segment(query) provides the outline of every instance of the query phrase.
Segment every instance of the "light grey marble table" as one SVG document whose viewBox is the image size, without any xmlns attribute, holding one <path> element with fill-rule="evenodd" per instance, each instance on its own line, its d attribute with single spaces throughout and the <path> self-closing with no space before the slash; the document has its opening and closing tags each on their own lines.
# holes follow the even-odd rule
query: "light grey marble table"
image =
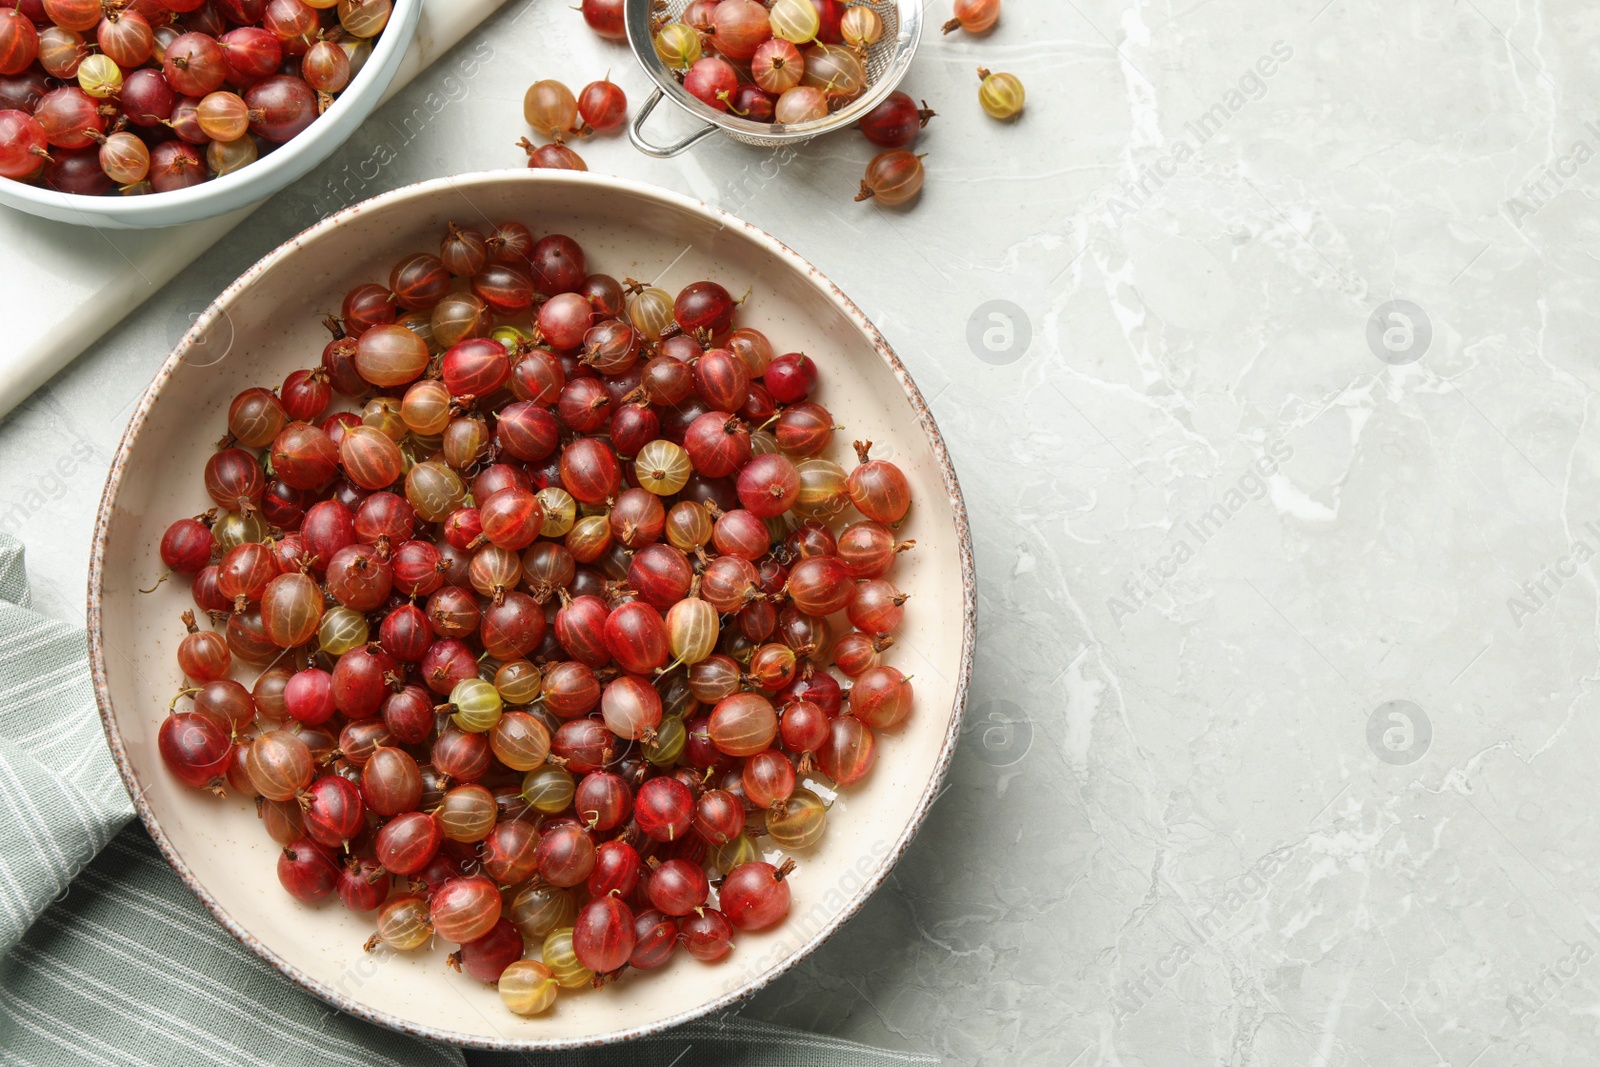
<svg viewBox="0 0 1600 1067">
<path fill-rule="evenodd" d="M 1600 1061 L 1596 786 L 1600 519 L 1596 344 L 1599 13 L 1583 5 L 1501 0 L 1379 5 L 1347 0 L 1007 3 L 1000 29 L 985 39 L 927 38 L 905 87 L 941 112 L 921 142 L 930 172 L 920 203 L 903 212 L 850 202 L 870 146 L 852 133 L 810 145 L 790 161 L 715 140 L 672 162 L 649 160 L 615 137 L 580 146 L 592 169 L 645 179 L 731 209 L 781 237 L 821 267 L 882 326 L 931 400 L 959 467 L 976 534 L 982 607 L 969 727 L 946 794 L 889 884 L 828 947 L 746 1007 L 747 1014 L 972 1064 L 1590 1065 Z M 645 82 L 623 49 L 595 40 L 565 3 L 512 4 L 377 116 L 332 164 L 270 204 L 0 425 L 0 525 L 24 539 L 43 611 L 80 619 L 92 517 L 111 452 L 133 402 L 191 317 L 256 258 L 342 201 L 444 173 L 520 164 L 520 93 L 541 75 L 579 85 L 609 70 L 639 103 Z M 979 64 L 1024 78 L 1029 110 L 1012 126 L 987 121 L 975 102 Z"/>
</svg>

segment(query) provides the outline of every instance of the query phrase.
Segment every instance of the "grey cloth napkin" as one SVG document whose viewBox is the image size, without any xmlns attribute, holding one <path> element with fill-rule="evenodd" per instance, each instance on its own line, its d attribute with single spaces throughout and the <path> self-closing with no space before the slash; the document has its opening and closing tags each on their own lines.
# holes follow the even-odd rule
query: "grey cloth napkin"
<svg viewBox="0 0 1600 1067">
<path fill-rule="evenodd" d="M 882 1067 L 939 1062 L 927 1056 L 878 1049 L 737 1017 L 695 1023 L 624 1045 L 569 1053 L 500 1055 L 431 1044 L 344 1015 L 289 982 L 228 935 L 185 888 L 139 824 L 103 738 L 92 689 L 83 632 L 30 611 L 21 544 L 0 533 L 0 1062 L 41 1067 L 156 1065 L 441 1065 L 445 1067 L 600 1067 L 615 1064 L 650 1067 L 719 1063 L 764 1067 Z"/>
</svg>

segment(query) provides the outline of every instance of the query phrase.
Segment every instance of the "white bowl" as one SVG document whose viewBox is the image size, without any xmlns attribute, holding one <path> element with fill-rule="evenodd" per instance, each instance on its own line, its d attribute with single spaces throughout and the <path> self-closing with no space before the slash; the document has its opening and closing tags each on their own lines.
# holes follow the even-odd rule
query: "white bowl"
<svg viewBox="0 0 1600 1067">
<path fill-rule="evenodd" d="M 245 168 L 186 189 L 138 196 L 66 194 L 44 186 L 0 178 L 0 204 L 60 222 L 111 229 L 146 229 L 179 225 L 220 215 L 261 202 L 311 171 L 345 142 L 378 106 L 394 78 L 415 35 L 424 0 L 395 0 L 390 21 L 377 39 L 361 71 L 327 111 L 300 134 Z"/>
<path fill-rule="evenodd" d="M 927 407 L 893 352 L 861 312 L 811 265 L 766 233 L 690 199 L 630 182 L 583 173 L 524 170 L 437 180 L 391 192 L 330 217 L 267 256 L 221 294 L 162 367 L 129 423 L 111 470 L 98 518 L 89 589 L 90 643 L 97 693 L 109 741 L 142 818 L 168 860 L 225 927 L 290 978 L 346 1012 L 404 1031 L 450 1042 L 506 1049 L 572 1048 L 660 1030 L 729 1005 L 786 971 L 855 913 L 908 845 L 938 791 L 957 738 L 974 641 L 973 564 L 965 512 L 949 459 Z M 279 383 L 288 371 L 314 364 L 327 336 L 318 319 L 350 285 L 384 276 L 399 255 L 434 245 L 450 219 L 487 224 L 511 217 L 579 240 L 593 270 L 654 280 L 670 290 L 707 276 L 738 292 L 753 287 L 739 320 L 767 330 L 779 351 L 804 350 L 815 356 L 824 378 L 817 396 L 845 427 L 829 455 L 847 464 L 851 438 L 870 438 L 905 470 L 916 496 L 901 536 L 918 542 L 897 564 L 892 577 L 912 597 L 890 661 L 915 677 L 916 707 L 907 723 L 880 736 L 878 763 L 864 782 L 841 794 L 821 843 L 797 857 L 791 917 L 771 932 L 739 935 L 730 958 L 708 967 L 680 952 L 664 973 L 631 974 L 605 989 L 563 995 L 549 1014 L 526 1020 L 504 1010 L 494 990 L 444 968 L 448 946 L 406 955 L 362 953 L 373 923 L 333 903 L 306 907 L 289 898 L 275 880 L 276 849 L 243 799 L 221 799 L 179 785 L 160 763 L 155 737 L 180 682 L 173 654 L 183 631 L 177 616 L 192 603 L 186 581 L 172 580 L 141 596 L 161 571 L 156 544 L 170 521 L 208 508 L 200 472 L 223 428 L 229 400 L 245 386 Z"/>
</svg>

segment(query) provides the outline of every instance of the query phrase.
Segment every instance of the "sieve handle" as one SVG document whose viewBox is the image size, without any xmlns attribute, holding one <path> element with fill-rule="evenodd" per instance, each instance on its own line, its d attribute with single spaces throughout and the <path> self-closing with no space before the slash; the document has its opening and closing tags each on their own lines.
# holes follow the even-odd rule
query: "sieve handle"
<svg viewBox="0 0 1600 1067">
<path fill-rule="evenodd" d="M 641 128 L 665 94 L 658 88 L 639 110 L 629 129 L 630 140 L 637 149 L 649 155 L 660 158 L 672 157 L 686 150 L 714 132 L 717 127 L 713 124 L 708 123 L 701 129 L 681 140 L 669 145 L 658 145 L 646 139 Z"/>
</svg>

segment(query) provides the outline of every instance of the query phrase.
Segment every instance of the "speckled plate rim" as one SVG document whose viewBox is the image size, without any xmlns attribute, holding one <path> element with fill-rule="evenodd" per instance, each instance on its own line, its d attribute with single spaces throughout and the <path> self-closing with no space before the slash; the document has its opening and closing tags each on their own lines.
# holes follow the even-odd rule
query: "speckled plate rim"
<svg viewBox="0 0 1600 1067">
<path fill-rule="evenodd" d="M 940 792 L 959 738 L 974 655 L 976 632 L 975 566 L 967 512 L 952 462 L 928 404 L 897 355 L 859 308 L 809 261 L 760 228 L 695 199 L 640 182 L 582 172 L 521 170 L 478 173 L 430 180 L 400 188 L 342 210 L 284 242 L 231 283 L 197 319 L 147 387 L 120 439 L 97 513 L 88 582 L 88 634 L 93 684 L 104 731 L 120 774 L 141 819 L 163 856 L 193 893 L 230 934 L 266 962 L 313 995 L 352 1016 L 423 1039 L 496 1051 L 554 1051 L 598 1046 L 659 1033 L 721 1010 L 755 993 L 805 959 L 861 909 L 907 850 Z M 107 533 L 127 460 L 152 406 L 190 349 L 228 303 L 310 238 L 337 227 L 356 214 L 412 197 L 463 193 L 476 184 L 509 182 L 589 185 L 598 196 L 612 190 L 653 200 L 698 216 L 719 227 L 740 231 L 797 270 L 859 329 L 897 379 L 914 411 L 940 469 L 955 524 L 963 590 L 961 657 L 955 685 L 953 713 L 929 783 L 885 861 L 835 918 L 776 965 L 732 991 L 673 1016 L 649 1024 L 585 1037 L 520 1040 L 497 1040 L 415 1024 L 391 1014 L 366 1008 L 327 984 L 315 980 L 265 946 L 227 912 L 197 880 L 155 818 L 122 741 L 109 690 L 102 630 L 102 591 Z"/>
</svg>

